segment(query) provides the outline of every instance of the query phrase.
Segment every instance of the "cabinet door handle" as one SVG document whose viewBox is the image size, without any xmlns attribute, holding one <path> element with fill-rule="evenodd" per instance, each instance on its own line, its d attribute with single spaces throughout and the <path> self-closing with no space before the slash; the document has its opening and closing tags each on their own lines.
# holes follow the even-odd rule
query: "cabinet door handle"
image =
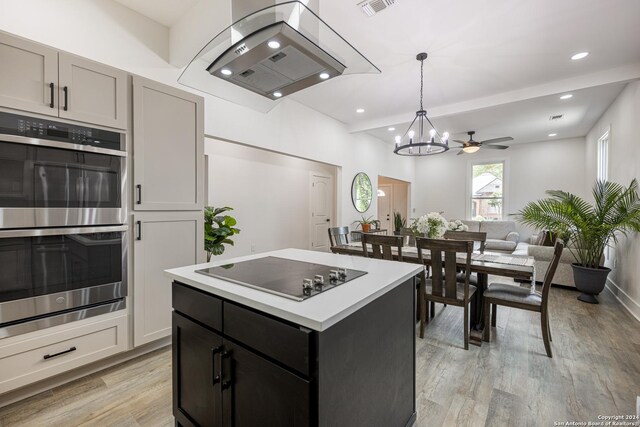
<svg viewBox="0 0 640 427">
<path fill-rule="evenodd" d="M 232 385 L 232 374 L 231 353 L 228 351 L 224 351 L 220 357 L 221 367 L 222 385 L 221 383 L 222 390 L 229 389 Z"/>
<path fill-rule="evenodd" d="M 50 97 L 51 95 L 50 101 L 50 105 L 49 103 L 50 108 L 54 108 L 54 98 L 55 94 L 54 89 L 54 84 L 52 81 L 49 85 L 50 89 Z"/>
<path fill-rule="evenodd" d="M 75 346 L 74 346 L 66 350 L 57 353 L 51 354 L 47 354 L 42 357 L 46 360 L 55 357 L 72 352 L 77 350 Z"/>
<path fill-rule="evenodd" d="M 140 184 L 138 184 L 137 186 L 136 184 L 137 196 L 136 204 L 141 204 L 142 194 L 142 189 Z"/>
<path fill-rule="evenodd" d="M 216 371 L 216 355 L 221 352 L 223 348 L 222 346 L 219 346 L 211 349 L 212 359 L 212 373 L 213 371 L 212 380 L 212 385 L 215 385 L 214 386 L 221 381 L 222 374 L 221 369 L 221 364 L 222 362 L 220 360 L 220 370 Z"/>
<path fill-rule="evenodd" d="M 64 103 L 63 110 L 66 111 L 68 110 L 68 87 L 66 86 L 63 87 L 64 99 Z"/>
<path fill-rule="evenodd" d="M 142 234 L 141 221 L 136 221 L 137 234 L 136 239 L 136 240 L 140 241 L 142 238 Z"/>
</svg>

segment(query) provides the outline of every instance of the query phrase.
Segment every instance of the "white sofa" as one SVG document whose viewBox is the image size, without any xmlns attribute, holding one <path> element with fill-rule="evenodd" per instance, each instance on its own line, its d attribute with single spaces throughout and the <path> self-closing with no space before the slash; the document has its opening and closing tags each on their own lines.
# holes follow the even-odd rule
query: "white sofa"
<svg viewBox="0 0 640 427">
<path fill-rule="evenodd" d="M 514 221 L 484 221 L 462 220 L 469 228 L 469 231 L 480 232 L 487 232 L 487 238 L 485 246 L 485 250 L 489 252 L 512 253 L 518 249 L 522 250 L 524 245 L 518 245 L 520 236 L 516 229 L 516 225 Z"/>
<path fill-rule="evenodd" d="M 534 263 L 536 275 L 536 281 L 541 283 L 544 279 L 544 275 L 553 257 L 554 247 L 550 246 L 541 246 L 532 244 L 527 247 L 527 254 L 534 257 Z M 565 248 L 562 253 L 553 279 L 552 284 L 571 287 L 575 287 L 573 271 L 571 264 L 576 261 L 571 251 Z M 534 235 L 531 239 L 535 239 Z"/>
</svg>

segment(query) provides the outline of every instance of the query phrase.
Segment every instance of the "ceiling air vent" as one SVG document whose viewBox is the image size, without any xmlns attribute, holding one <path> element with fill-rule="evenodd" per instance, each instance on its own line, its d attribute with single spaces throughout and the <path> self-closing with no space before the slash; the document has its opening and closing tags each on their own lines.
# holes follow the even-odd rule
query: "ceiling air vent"
<svg viewBox="0 0 640 427">
<path fill-rule="evenodd" d="M 377 13 L 389 7 L 395 3 L 395 0 L 366 0 L 357 4 L 361 7 L 364 12 L 367 16 L 372 16 Z"/>
<path fill-rule="evenodd" d="M 550 117 L 549 121 L 550 120 L 552 121 L 561 119 L 564 116 L 561 114 L 557 114 L 559 115 L 554 115 L 550 116 Z"/>
</svg>

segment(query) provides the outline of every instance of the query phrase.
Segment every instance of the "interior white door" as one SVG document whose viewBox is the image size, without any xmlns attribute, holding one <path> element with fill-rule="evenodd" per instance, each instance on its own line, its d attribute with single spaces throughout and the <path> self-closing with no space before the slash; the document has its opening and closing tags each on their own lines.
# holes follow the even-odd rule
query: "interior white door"
<svg viewBox="0 0 640 427">
<path fill-rule="evenodd" d="M 331 226 L 331 220 L 334 210 L 334 194 L 332 177 L 315 173 L 311 173 L 310 186 L 311 186 L 310 193 L 310 247 L 312 250 L 325 251 L 329 250 L 328 228 Z"/>
<path fill-rule="evenodd" d="M 204 262 L 203 221 L 203 213 L 197 212 L 152 212 L 136 213 L 133 218 L 134 240 L 133 251 L 134 283 L 133 302 L 134 324 L 134 345 L 138 346 L 170 335 L 172 303 L 171 298 L 171 280 L 164 276 L 164 270 Z"/>
<path fill-rule="evenodd" d="M 379 194 L 377 199 L 378 211 L 378 219 L 380 222 L 380 227 L 387 230 L 388 234 L 393 230 L 393 220 L 392 216 L 393 212 L 393 186 L 388 184 L 378 185 Z"/>
<path fill-rule="evenodd" d="M 58 116 L 58 100 L 57 96 L 58 74 L 58 54 L 56 50 L 47 47 L 5 34 L 0 34 L 0 105 L 6 107 L 54 116 Z"/>
</svg>

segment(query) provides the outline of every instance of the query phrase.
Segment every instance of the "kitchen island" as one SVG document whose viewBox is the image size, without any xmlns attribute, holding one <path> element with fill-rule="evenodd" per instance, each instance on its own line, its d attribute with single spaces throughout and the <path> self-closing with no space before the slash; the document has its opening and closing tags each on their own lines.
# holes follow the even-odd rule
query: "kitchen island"
<svg viewBox="0 0 640 427">
<path fill-rule="evenodd" d="M 421 266 L 409 264 L 293 249 L 287 249 L 229 260 L 167 270 L 166 274 L 173 279 L 173 410 L 178 426 L 382 426 L 387 427 L 412 425 L 415 419 L 415 294 L 412 277 L 420 272 Z M 260 259 L 269 256 L 367 273 L 302 301 L 297 301 L 196 272 L 212 266 Z"/>
</svg>

